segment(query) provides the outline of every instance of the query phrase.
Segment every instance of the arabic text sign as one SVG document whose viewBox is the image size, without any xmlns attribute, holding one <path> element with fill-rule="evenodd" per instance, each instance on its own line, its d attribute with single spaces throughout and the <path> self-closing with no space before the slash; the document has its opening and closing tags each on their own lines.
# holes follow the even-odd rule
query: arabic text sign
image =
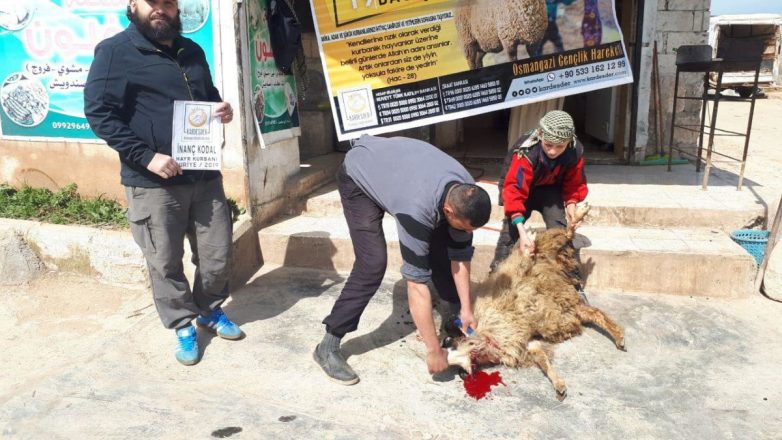
<svg viewBox="0 0 782 440">
<path fill-rule="evenodd" d="M 96 44 L 126 28 L 129 22 L 125 16 L 128 0 L 27 0 L 25 1 L 0 1 L 0 51 L 3 61 L 0 66 L 0 134 L 4 137 L 38 138 L 95 139 L 83 112 L 83 91 Z M 210 67 L 214 67 L 211 4 L 210 0 L 179 0 L 179 6 L 184 36 L 195 40 L 205 51 Z"/>
<path fill-rule="evenodd" d="M 277 68 L 272 51 L 266 15 L 267 0 L 249 0 L 248 5 L 248 29 L 250 45 L 250 61 L 253 113 L 260 132 L 264 134 L 295 128 L 299 126 L 296 86 L 294 75 L 285 75 Z"/>
<path fill-rule="evenodd" d="M 355 138 L 364 133 L 376 134 L 439 122 L 631 82 L 632 77 L 620 31 L 616 23 L 612 0 L 558 0 L 554 2 L 529 2 L 537 7 L 518 14 L 504 0 L 461 2 L 454 0 L 414 1 L 399 3 L 376 0 L 313 0 L 312 5 L 317 24 L 318 37 L 339 140 Z M 519 30 L 512 38 L 499 31 L 503 27 Z"/>
</svg>

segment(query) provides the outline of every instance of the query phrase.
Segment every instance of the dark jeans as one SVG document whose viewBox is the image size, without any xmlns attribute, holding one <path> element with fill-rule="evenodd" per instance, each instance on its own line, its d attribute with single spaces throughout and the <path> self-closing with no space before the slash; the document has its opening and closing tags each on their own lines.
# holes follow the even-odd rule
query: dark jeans
<svg viewBox="0 0 782 440">
<path fill-rule="evenodd" d="M 558 228 L 565 229 L 567 224 L 564 207 L 564 203 L 562 199 L 562 188 L 558 185 L 547 185 L 533 188 L 525 206 L 528 217 L 534 211 L 539 211 L 542 215 L 547 229 Z M 490 267 L 493 272 L 496 266 L 508 256 L 516 245 L 519 239 L 519 234 L 516 226 L 512 225 L 509 218 L 506 217 L 503 221 L 502 230 L 495 251 L 495 255 Z"/>
<path fill-rule="evenodd" d="M 382 222 L 385 211 L 366 195 L 345 172 L 343 164 L 337 173 L 336 178 L 345 217 L 347 222 L 355 256 L 354 265 L 346 283 L 330 314 L 323 321 L 328 333 L 341 337 L 347 333 L 356 330 L 363 311 L 381 284 L 387 265 L 387 251 Z M 446 247 L 447 223 L 434 231 L 430 245 L 429 265 L 432 271 L 432 280 L 441 298 L 452 303 L 458 303 L 458 296 L 452 275 Z"/>
</svg>

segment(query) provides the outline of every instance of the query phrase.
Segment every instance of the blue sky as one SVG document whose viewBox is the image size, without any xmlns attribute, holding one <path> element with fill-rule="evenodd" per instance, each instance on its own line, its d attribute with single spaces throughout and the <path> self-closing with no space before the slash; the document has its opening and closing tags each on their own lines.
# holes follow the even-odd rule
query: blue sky
<svg viewBox="0 0 782 440">
<path fill-rule="evenodd" d="M 725 0 L 711 0 L 711 15 L 740 14 L 763 13 L 782 13 L 782 0 L 755 0 L 747 1 Z"/>
</svg>

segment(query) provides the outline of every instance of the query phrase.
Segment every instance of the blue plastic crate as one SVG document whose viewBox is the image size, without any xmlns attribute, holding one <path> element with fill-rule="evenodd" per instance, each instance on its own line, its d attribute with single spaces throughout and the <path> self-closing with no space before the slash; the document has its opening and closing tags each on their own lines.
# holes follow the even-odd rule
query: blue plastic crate
<svg viewBox="0 0 782 440">
<path fill-rule="evenodd" d="M 730 235 L 732 239 L 746 250 L 749 254 L 753 256 L 758 266 L 762 263 L 769 238 L 769 231 L 747 229 L 733 231 Z"/>
</svg>

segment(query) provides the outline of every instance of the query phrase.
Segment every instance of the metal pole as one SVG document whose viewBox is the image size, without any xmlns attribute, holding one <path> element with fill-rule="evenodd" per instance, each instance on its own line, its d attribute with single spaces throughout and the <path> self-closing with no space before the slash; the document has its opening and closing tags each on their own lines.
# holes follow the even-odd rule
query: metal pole
<svg viewBox="0 0 782 440">
<path fill-rule="evenodd" d="M 707 190 L 709 175 L 712 165 L 711 159 L 713 148 L 715 131 L 720 95 L 723 73 L 723 67 L 720 62 L 718 69 L 718 75 L 716 87 L 715 89 L 714 104 L 710 127 L 709 142 L 708 141 L 706 166 L 704 172 L 702 190 Z"/>
<path fill-rule="evenodd" d="M 708 99 L 709 77 L 710 73 L 707 71 L 704 75 L 704 79 L 702 99 L 702 107 L 700 120 L 699 133 L 699 138 L 696 162 L 696 173 L 700 172 L 702 152 L 703 148 L 704 129 Z"/>
<path fill-rule="evenodd" d="M 669 136 L 668 161 L 667 171 L 670 172 L 672 163 L 673 139 L 675 126 L 676 114 L 676 110 L 678 94 L 679 78 L 679 67 L 677 66 L 675 82 L 673 97 L 673 104 Z"/>
<path fill-rule="evenodd" d="M 745 143 L 742 158 L 738 183 L 737 190 L 741 191 L 748 152 L 748 148 L 749 144 L 756 100 L 756 94 L 760 68 L 761 64 L 759 60 L 756 69 L 753 88 L 751 98 L 751 106 L 749 116 L 747 129 L 745 137 Z"/>
</svg>

